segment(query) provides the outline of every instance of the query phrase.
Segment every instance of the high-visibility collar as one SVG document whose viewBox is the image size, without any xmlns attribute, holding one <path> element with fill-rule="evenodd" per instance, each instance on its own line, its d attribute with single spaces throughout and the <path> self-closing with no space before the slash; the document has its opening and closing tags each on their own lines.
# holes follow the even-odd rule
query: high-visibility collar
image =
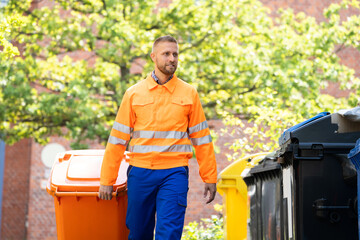
<svg viewBox="0 0 360 240">
<path fill-rule="evenodd" d="M 146 79 L 147 87 L 148 85 L 149 90 L 153 89 L 159 86 L 164 86 L 170 93 L 174 93 L 173 92 L 179 80 L 178 79 L 174 73 L 173 78 L 163 85 L 161 85 L 157 84 L 153 78 L 152 79 L 151 73 L 149 73 Z"/>
</svg>

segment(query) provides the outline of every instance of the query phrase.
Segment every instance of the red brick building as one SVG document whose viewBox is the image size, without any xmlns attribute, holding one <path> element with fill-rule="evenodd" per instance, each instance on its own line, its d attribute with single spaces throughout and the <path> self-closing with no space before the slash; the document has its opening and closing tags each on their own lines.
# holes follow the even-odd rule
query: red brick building
<svg viewBox="0 0 360 240">
<path fill-rule="evenodd" d="M 2 187 L 1 212 L 0 218 L 1 222 L 1 226 L 0 239 L 7 240 L 27 239 L 30 240 L 45 240 L 56 239 L 55 209 L 54 208 L 53 197 L 47 194 L 44 184 L 49 174 L 49 168 L 45 166 L 41 159 L 41 154 L 44 147 L 35 142 L 31 139 L 25 139 L 11 146 L 4 146 L 0 144 L 0 177 L 2 176 L 0 187 Z M 202 218 L 208 217 L 213 214 L 218 214 L 212 209 L 215 203 L 222 203 L 221 195 L 217 195 L 216 200 L 213 204 L 205 205 L 202 198 L 203 192 L 203 184 L 198 174 L 198 168 L 196 160 L 190 161 L 190 186 L 186 219 L 186 224 L 194 220 L 198 221 Z M 292 7 L 296 13 L 302 11 L 307 14 L 315 17 L 319 21 L 324 20 L 322 15 L 323 9 L 327 7 L 332 3 L 340 2 L 340 0 L 261 0 L 266 6 L 273 10 L 280 8 Z M 351 49 L 346 49 L 340 53 L 343 63 L 348 66 L 355 69 L 357 76 L 360 76 L 360 65 L 358 64 L 360 57 L 359 52 Z M 225 154 L 229 151 L 224 144 L 232 140 L 229 138 L 223 137 L 216 141 L 221 150 L 216 156 L 218 163 L 218 170 L 219 172 L 229 164 Z M 70 150 L 69 142 L 60 137 L 51 137 L 51 143 L 57 143 L 63 146 L 66 150 Z M 340 96 L 347 93 L 338 91 L 338 86 L 333 84 L 327 89 L 335 96 Z M 210 127 L 219 131 L 222 125 L 221 121 L 209 121 Z M 45 1 L 37 3 L 33 3 L 33 7 L 41 7 Z M 102 146 L 93 144 L 90 148 L 105 148 Z M 171 1 L 163 0 L 165 6 Z M 349 12 L 344 15 L 353 13 L 354 12 Z"/>
</svg>

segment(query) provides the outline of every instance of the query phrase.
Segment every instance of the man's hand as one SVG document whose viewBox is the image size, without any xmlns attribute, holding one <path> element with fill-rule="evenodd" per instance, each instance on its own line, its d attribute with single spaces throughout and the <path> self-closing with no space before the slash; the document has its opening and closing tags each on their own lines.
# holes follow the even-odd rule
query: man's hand
<svg viewBox="0 0 360 240">
<path fill-rule="evenodd" d="M 216 191 L 216 183 L 205 183 L 204 196 L 205 199 L 207 196 L 208 191 L 209 193 L 209 197 L 206 203 L 207 204 L 208 204 L 214 200 L 215 199 Z"/>
<path fill-rule="evenodd" d="M 111 200 L 112 198 L 113 186 L 100 185 L 99 192 L 99 198 L 103 200 Z"/>
</svg>

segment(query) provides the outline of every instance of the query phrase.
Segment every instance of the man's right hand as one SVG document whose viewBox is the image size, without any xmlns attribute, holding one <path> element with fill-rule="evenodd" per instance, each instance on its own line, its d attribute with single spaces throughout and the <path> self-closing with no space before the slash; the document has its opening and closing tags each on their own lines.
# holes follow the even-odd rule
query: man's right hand
<svg viewBox="0 0 360 240">
<path fill-rule="evenodd" d="M 103 200 L 111 200 L 112 198 L 113 186 L 100 185 L 99 192 L 99 198 Z"/>
</svg>

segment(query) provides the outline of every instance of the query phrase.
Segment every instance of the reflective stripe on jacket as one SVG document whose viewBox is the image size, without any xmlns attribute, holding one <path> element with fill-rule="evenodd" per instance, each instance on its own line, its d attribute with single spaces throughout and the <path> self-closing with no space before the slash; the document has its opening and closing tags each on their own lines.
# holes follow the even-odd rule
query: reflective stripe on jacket
<svg viewBox="0 0 360 240">
<path fill-rule="evenodd" d="M 163 169 L 189 165 L 188 161 L 192 156 L 192 148 L 191 143 L 194 146 L 199 168 L 200 175 L 203 181 L 209 183 L 216 183 L 217 177 L 216 163 L 213 145 L 209 129 L 200 101 L 198 94 L 195 88 L 174 76 L 170 81 L 163 85 L 156 84 L 150 73 L 147 78 L 143 80 L 131 87 L 125 92 L 108 140 L 101 170 L 101 179 L 100 183 L 103 185 L 111 185 L 115 183 L 120 163 L 127 146 L 129 143 L 129 149 L 130 164 L 134 166 L 151 169 Z"/>
</svg>

